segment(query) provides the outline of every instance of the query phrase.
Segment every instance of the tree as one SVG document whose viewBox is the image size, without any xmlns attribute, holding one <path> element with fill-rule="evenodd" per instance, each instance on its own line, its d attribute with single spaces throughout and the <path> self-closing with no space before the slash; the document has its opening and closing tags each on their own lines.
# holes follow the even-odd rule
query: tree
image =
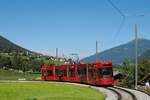
<svg viewBox="0 0 150 100">
<path fill-rule="evenodd" d="M 135 72 L 134 71 L 135 65 L 130 62 L 130 61 L 126 59 L 122 64 L 119 69 L 120 69 L 120 72 L 124 75 L 126 76 L 124 77 L 122 86 L 128 87 L 129 88 L 133 88 L 134 86 L 134 79 L 135 81 L 134 77 L 135 79 L 134 75 L 135 77 Z M 150 60 L 144 60 L 140 59 L 138 65 L 138 81 L 140 81 L 143 77 L 149 73 L 150 73 Z"/>
<path fill-rule="evenodd" d="M 11 62 L 12 64 L 14 69 L 21 70 L 22 68 L 21 69 L 22 65 L 22 61 L 21 57 L 17 54 L 16 54 L 12 57 Z"/>
<path fill-rule="evenodd" d="M 120 70 L 120 72 L 124 75 L 124 79 L 122 81 L 122 86 L 124 87 L 133 88 L 134 86 L 134 65 L 132 64 L 131 63 L 128 59 L 125 59 L 122 64 Z"/>
<path fill-rule="evenodd" d="M 3 54 L 4 55 L 0 55 L 0 67 L 10 68 L 11 66 L 11 62 L 10 57 Z"/>
<path fill-rule="evenodd" d="M 138 68 L 138 74 L 139 78 L 138 76 L 139 80 L 140 80 L 146 75 L 149 73 L 150 73 L 150 60 L 146 60 L 142 59 L 144 60 L 140 60 Z"/>
</svg>

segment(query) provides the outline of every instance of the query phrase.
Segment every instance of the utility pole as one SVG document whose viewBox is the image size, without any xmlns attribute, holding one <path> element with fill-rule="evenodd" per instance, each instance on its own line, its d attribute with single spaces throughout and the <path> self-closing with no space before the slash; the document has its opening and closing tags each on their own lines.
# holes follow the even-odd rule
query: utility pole
<svg viewBox="0 0 150 100">
<path fill-rule="evenodd" d="M 58 59 L 58 48 L 56 48 L 56 59 Z"/>
<path fill-rule="evenodd" d="M 135 23 L 135 89 L 137 89 L 138 75 L 138 40 L 137 29 L 137 25 Z"/>
<path fill-rule="evenodd" d="M 98 41 L 96 39 L 96 63 L 98 60 Z"/>
</svg>

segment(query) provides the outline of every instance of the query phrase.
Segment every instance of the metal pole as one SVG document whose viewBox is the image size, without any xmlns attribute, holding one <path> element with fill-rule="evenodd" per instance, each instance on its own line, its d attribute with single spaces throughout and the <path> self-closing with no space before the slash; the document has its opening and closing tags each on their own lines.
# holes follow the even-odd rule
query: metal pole
<svg viewBox="0 0 150 100">
<path fill-rule="evenodd" d="M 88 83 L 89 83 L 89 79 L 88 76 L 89 78 L 88 68 L 88 64 L 86 64 L 86 78 Z"/>
<path fill-rule="evenodd" d="M 58 48 L 56 48 L 56 59 L 58 59 Z"/>
<path fill-rule="evenodd" d="M 98 41 L 96 39 L 96 63 L 98 60 Z"/>
<path fill-rule="evenodd" d="M 135 23 L 135 89 L 137 89 L 138 75 L 138 57 L 137 59 L 138 55 L 138 51 L 137 53 L 138 49 L 138 40 L 137 29 L 137 25 Z"/>
</svg>

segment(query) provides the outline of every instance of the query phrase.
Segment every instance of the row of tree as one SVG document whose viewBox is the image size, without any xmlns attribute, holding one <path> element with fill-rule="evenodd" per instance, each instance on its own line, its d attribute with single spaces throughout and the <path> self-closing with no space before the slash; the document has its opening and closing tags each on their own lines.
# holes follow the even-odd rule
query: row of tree
<svg viewBox="0 0 150 100">
<path fill-rule="evenodd" d="M 122 82 L 122 86 L 130 88 L 134 88 L 134 84 L 135 82 L 134 77 L 135 79 L 134 75 L 135 77 L 135 65 L 130 61 L 126 59 L 121 65 L 116 65 L 117 69 L 124 75 Z M 141 59 L 138 64 L 138 81 L 142 79 L 143 77 L 149 73 L 150 73 L 150 60 Z"/>
<path fill-rule="evenodd" d="M 17 53 L 10 53 L 12 54 L 6 53 L 0 53 L 0 68 L 10 69 L 21 70 L 24 72 L 27 71 L 40 71 L 41 67 L 44 65 L 54 65 L 63 64 L 63 62 L 57 61 L 55 61 L 49 60 L 43 57 L 29 56 L 25 55 L 21 55 Z"/>
</svg>

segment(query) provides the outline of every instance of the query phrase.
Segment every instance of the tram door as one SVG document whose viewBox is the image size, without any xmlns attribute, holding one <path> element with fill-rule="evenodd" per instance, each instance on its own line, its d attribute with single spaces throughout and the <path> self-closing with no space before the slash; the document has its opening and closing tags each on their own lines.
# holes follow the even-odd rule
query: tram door
<svg viewBox="0 0 150 100">
<path fill-rule="evenodd" d="M 43 76 L 44 74 L 44 80 L 46 80 L 47 71 L 44 71 Z"/>
<path fill-rule="evenodd" d="M 89 83 L 92 84 L 96 84 L 96 78 L 97 74 L 96 73 L 96 69 L 95 69 L 93 64 L 89 64 L 88 67 L 88 73 Z"/>
<path fill-rule="evenodd" d="M 81 68 L 79 69 L 78 70 L 78 74 L 80 78 L 80 82 L 83 83 L 84 83 L 86 76 L 86 68 Z"/>
<path fill-rule="evenodd" d="M 93 69 L 89 68 L 88 70 L 88 74 L 89 84 L 94 84 L 95 83 L 95 79 L 96 79 L 94 74 L 95 74 Z"/>
<path fill-rule="evenodd" d="M 61 68 L 59 71 L 59 74 L 60 72 L 59 77 L 60 81 L 63 81 L 63 72 L 64 72 Z"/>
</svg>

